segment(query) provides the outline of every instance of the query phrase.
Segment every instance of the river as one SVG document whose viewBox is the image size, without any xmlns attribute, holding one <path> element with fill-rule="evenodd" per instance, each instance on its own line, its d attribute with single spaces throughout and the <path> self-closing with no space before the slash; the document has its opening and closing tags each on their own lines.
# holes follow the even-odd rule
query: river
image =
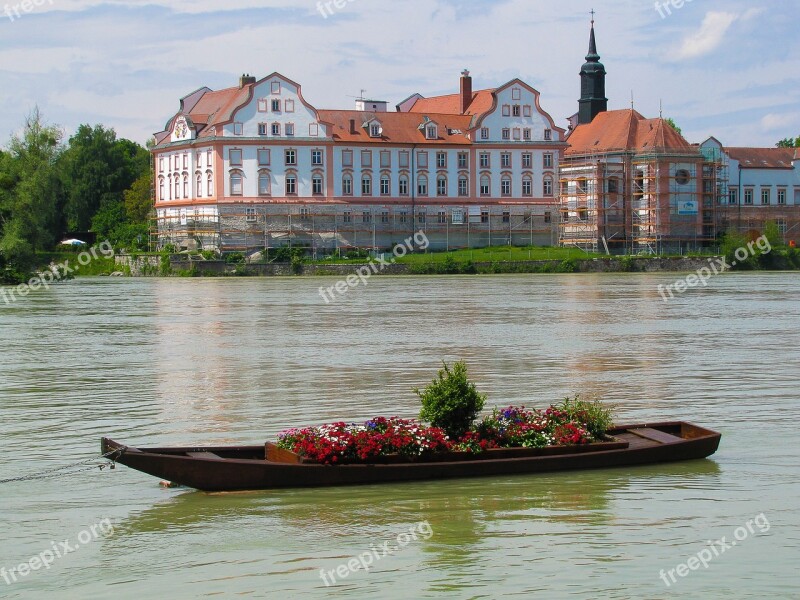
<svg viewBox="0 0 800 600">
<path fill-rule="evenodd" d="M 64 476 L 0 484 L 0 598 L 198 598 L 202 597 L 321 598 L 798 598 L 800 590 L 800 446 L 797 434 L 800 417 L 800 275 L 794 273 L 727 274 L 664 303 L 656 285 L 674 283 L 676 275 L 533 275 L 482 277 L 375 277 L 326 305 L 317 288 L 335 284 L 331 278 L 213 279 L 78 279 L 0 306 L 0 450 L 0 479 L 37 474 L 93 457 L 104 434 L 133 445 L 263 443 L 288 426 L 385 415 L 416 416 L 419 401 L 411 390 L 432 380 L 442 361 L 465 359 L 480 390 L 489 394 L 489 405 L 543 406 L 574 393 L 615 403 L 618 422 L 683 418 L 723 432 L 722 445 L 712 460 L 590 472 L 329 489 L 213 494 L 159 487 L 158 480 L 126 468 L 82 471 Z M 380 557 L 332 582 L 320 576 L 365 553 Z M 713 558 L 671 581 L 668 572 L 713 546 Z M 58 548 L 62 556 L 24 575 L 12 570 Z M 374 554 L 389 541 L 395 549 L 391 555 Z"/>
</svg>

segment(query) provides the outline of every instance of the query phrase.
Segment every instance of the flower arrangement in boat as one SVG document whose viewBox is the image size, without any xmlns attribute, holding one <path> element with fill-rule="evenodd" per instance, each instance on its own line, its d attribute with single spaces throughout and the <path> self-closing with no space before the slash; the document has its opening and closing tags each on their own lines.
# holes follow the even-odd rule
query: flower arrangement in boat
<svg viewBox="0 0 800 600">
<path fill-rule="evenodd" d="M 335 464 L 373 461 L 378 458 L 395 455 L 411 458 L 446 452 L 479 453 L 498 448 L 544 448 L 552 446 L 577 446 L 605 440 L 605 433 L 612 424 L 611 411 L 601 403 L 569 398 L 544 410 L 526 409 L 523 405 L 497 409 L 476 423 L 476 419 L 485 399 L 468 380 L 465 363 L 456 363 L 451 370 L 446 364 L 431 385 L 423 391 L 416 391 L 422 400 L 421 420 L 430 420 L 431 426 L 417 421 L 395 417 L 377 417 L 360 424 L 335 423 L 300 429 L 291 429 L 279 434 L 277 446 L 322 464 Z"/>
</svg>

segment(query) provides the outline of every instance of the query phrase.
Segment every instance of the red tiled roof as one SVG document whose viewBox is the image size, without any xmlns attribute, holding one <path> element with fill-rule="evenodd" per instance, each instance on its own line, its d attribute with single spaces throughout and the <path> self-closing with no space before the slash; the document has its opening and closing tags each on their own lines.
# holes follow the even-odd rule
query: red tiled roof
<svg viewBox="0 0 800 600">
<path fill-rule="evenodd" d="M 796 150 L 792 148 L 754 148 L 732 147 L 725 149 L 729 156 L 740 163 L 742 168 L 761 169 L 767 168 L 774 169 L 792 169 L 792 162 L 796 155 Z"/>
<path fill-rule="evenodd" d="M 416 102 L 408 111 L 412 113 L 429 113 L 457 115 L 461 114 L 461 93 L 425 98 L 420 98 Z M 472 100 L 465 114 L 472 116 L 482 114 L 490 109 L 493 104 L 493 89 L 474 91 Z"/>
<path fill-rule="evenodd" d="M 320 120 L 333 125 L 332 135 L 335 142 L 366 143 L 441 144 L 470 144 L 467 134 L 470 120 L 469 116 L 446 114 L 425 114 L 389 112 L 384 113 L 364 112 L 352 110 L 318 110 Z M 424 130 L 420 129 L 425 116 L 438 125 L 438 140 L 426 140 Z M 381 123 L 383 131 L 382 138 L 370 138 L 369 131 L 362 125 L 376 118 Z M 351 134 L 350 121 L 355 120 L 355 132 Z M 460 133 L 450 132 L 457 129 Z"/>
<path fill-rule="evenodd" d="M 594 152 L 623 151 L 637 151 L 641 152 L 655 150 L 695 153 L 690 144 L 673 128 L 663 119 L 647 119 L 635 110 L 627 109 L 599 113 L 590 124 L 579 125 L 570 135 L 567 141 L 570 145 L 565 155 L 584 154 Z"/>
</svg>

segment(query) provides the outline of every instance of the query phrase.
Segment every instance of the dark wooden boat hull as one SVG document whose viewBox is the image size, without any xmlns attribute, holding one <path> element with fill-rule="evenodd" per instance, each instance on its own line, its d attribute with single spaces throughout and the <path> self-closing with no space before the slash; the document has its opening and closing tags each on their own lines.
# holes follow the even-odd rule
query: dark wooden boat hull
<svg viewBox="0 0 800 600">
<path fill-rule="evenodd" d="M 234 491 L 366 484 L 534 473 L 641 465 L 706 458 L 717 451 L 721 434 L 684 422 L 666 422 L 615 427 L 607 433 L 629 443 L 627 448 L 591 451 L 577 447 L 575 453 L 507 458 L 495 458 L 484 456 L 478 459 L 438 462 L 408 462 L 389 464 L 356 464 L 332 466 L 266 461 L 264 446 L 158 448 L 136 448 L 123 445 L 108 438 L 102 439 L 102 453 L 115 452 L 108 458 L 139 471 L 185 486 L 205 491 Z"/>
</svg>

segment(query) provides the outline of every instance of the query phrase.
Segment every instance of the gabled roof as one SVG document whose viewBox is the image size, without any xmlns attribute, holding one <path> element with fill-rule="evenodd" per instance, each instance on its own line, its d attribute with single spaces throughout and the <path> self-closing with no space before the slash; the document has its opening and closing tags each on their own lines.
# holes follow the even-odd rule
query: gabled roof
<svg viewBox="0 0 800 600">
<path fill-rule="evenodd" d="M 408 111 L 412 113 L 432 113 L 456 115 L 461 115 L 461 93 L 452 94 L 427 98 L 420 97 Z M 495 89 L 487 89 L 473 92 L 472 96 L 472 100 L 465 114 L 470 116 L 481 114 L 491 109 L 493 102 L 492 95 Z"/>
<path fill-rule="evenodd" d="M 796 155 L 796 150 L 793 148 L 761 148 L 731 147 L 725 149 L 731 159 L 738 161 L 743 169 L 793 169 L 792 163 Z"/>
<path fill-rule="evenodd" d="M 470 139 L 466 136 L 470 120 L 467 115 L 433 114 L 424 115 L 439 126 L 437 140 L 426 140 L 424 131 L 419 129 L 424 120 L 421 114 L 392 112 L 382 113 L 369 113 L 353 110 L 319 110 L 320 119 L 331 124 L 333 140 L 337 142 L 362 143 L 366 144 L 379 143 L 418 144 L 471 144 Z M 370 138 L 369 131 L 361 125 L 375 118 L 379 119 L 383 129 L 381 138 Z M 351 120 L 355 122 L 354 132 L 351 132 Z M 460 133 L 453 132 L 460 129 Z"/>
<path fill-rule="evenodd" d="M 566 152 L 567 156 L 571 154 L 585 154 L 593 152 L 628 151 L 644 152 L 656 150 L 694 154 L 698 153 L 678 132 L 663 119 L 647 119 L 633 109 L 620 110 L 603 112 L 597 115 L 591 123 L 580 125 L 574 129 L 567 141 L 570 145 Z"/>
</svg>

